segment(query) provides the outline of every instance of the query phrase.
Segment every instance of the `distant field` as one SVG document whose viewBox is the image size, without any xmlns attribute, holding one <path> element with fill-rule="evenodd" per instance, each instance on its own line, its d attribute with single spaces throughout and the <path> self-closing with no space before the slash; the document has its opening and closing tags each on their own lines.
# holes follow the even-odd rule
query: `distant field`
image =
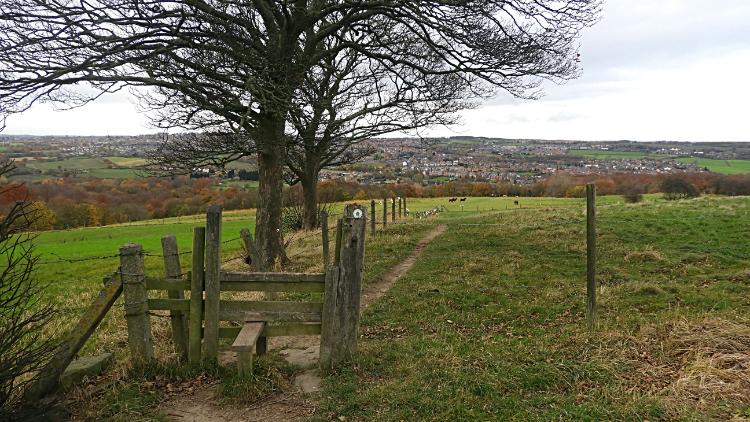
<svg viewBox="0 0 750 422">
<path fill-rule="evenodd" d="M 662 154 L 650 154 L 639 152 L 615 151 L 587 150 L 574 150 L 572 149 L 568 151 L 568 155 L 576 155 L 600 159 L 634 159 L 643 158 L 660 159 L 672 157 L 672 155 Z"/>
<path fill-rule="evenodd" d="M 748 170 L 749 173 L 750 171 L 750 160 L 727 160 L 729 164 L 732 168 L 739 169 L 744 169 Z"/>
<path fill-rule="evenodd" d="M 710 171 L 728 175 L 735 174 L 743 174 L 750 173 L 750 161 L 738 160 L 730 160 L 728 166 L 726 160 L 719 160 L 696 158 L 682 158 L 675 161 L 695 164 L 699 166 L 708 168 Z"/>
<path fill-rule="evenodd" d="M 124 166 L 128 167 L 135 166 L 140 166 L 148 164 L 148 160 L 142 158 L 126 157 L 103 157 L 109 160 L 114 164 L 120 166 Z"/>
<path fill-rule="evenodd" d="M 41 162 L 30 160 L 26 163 L 27 167 L 41 170 L 57 168 L 59 166 L 65 169 L 101 169 L 106 168 L 106 164 L 102 160 L 94 158 L 86 158 L 83 157 L 79 158 L 70 158 L 63 161 L 49 161 Z"/>
<path fill-rule="evenodd" d="M 234 187 L 241 188 L 247 185 L 250 188 L 257 188 L 260 182 L 256 181 L 240 180 L 239 181 L 235 180 L 232 181 L 224 182 L 222 186 L 229 187 Z"/>
<path fill-rule="evenodd" d="M 253 164 L 236 161 L 231 163 L 226 166 L 227 169 L 233 169 L 240 170 L 253 171 L 257 170 L 257 166 Z"/>
<path fill-rule="evenodd" d="M 124 179 L 137 177 L 141 177 L 137 171 L 124 169 L 97 169 L 89 171 L 89 175 L 104 179 Z"/>
</svg>

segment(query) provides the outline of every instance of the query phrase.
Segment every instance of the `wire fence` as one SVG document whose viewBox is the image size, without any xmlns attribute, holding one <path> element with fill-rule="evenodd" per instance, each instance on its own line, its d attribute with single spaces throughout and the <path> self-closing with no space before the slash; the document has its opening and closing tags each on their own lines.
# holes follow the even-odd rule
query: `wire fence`
<svg viewBox="0 0 750 422">
<path fill-rule="evenodd" d="M 394 254 L 366 255 L 370 259 L 392 259 L 455 260 L 471 258 L 502 257 L 534 257 L 567 258 L 586 257 L 586 251 L 558 253 L 549 253 L 534 251 L 527 252 L 509 251 L 505 252 L 466 254 L 434 255 Z M 576 219 L 572 220 L 531 223 L 452 223 L 446 222 L 422 223 L 399 221 L 386 223 L 375 221 L 378 225 L 389 224 L 413 226 L 483 227 L 545 227 L 562 226 L 585 223 L 585 220 Z M 597 249 L 597 254 L 608 255 L 612 254 L 669 253 L 673 252 L 704 253 L 744 249 L 750 247 L 750 243 L 741 243 L 707 248 L 683 247 L 660 249 L 615 249 L 611 250 Z M 750 213 L 735 213 L 733 214 L 704 214 L 690 217 L 662 218 L 621 219 L 617 220 L 597 219 L 596 223 L 609 224 L 626 224 L 644 222 L 666 222 L 745 217 Z M 72 263 L 119 258 L 120 254 L 94 256 L 79 258 L 66 258 L 51 252 L 58 260 L 41 262 L 37 265 L 45 265 L 65 263 Z M 486 289 L 445 291 L 441 293 L 454 292 L 487 291 L 505 288 L 577 288 L 581 286 L 533 286 L 520 285 L 496 287 Z M 321 230 L 315 230 L 308 233 L 292 237 L 289 244 L 315 238 L 322 238 Z M 617 285 L 635 282 L 646 282 L 665 281 L 654 279 L 617 280 L 603 281 L 599 285 Z M 55 286 L 87 281 L 104 277 L 104 275 L 48 284 L 46 286 Z M 733 280 L 737 278 L 724 277 L 712 279 L 682 279 L 683 282 L 713 280 Z M 223 259 L 223 264 L 240 259 L 244 259 L 244 255 L 237 254 Z M 224 244 L 242 240 L 241 236 L 220 242 Z M 164 257 L 164 255 L 144 252 L 143 256 Z M 307 247 L 321 247 L 323 242 L 317 242 Z M 168 256 L 192 254 L 191 250 Z M 302 252 L 289 257 L 293 259 L 306 253 Z M 335 232 L 336 226 L 328 228 L 329 232 Z M 341 215 L 343 213 L 329 214 L 330 217 Z M 425 293 L 423 290 L 408 293 Z M 681 281 L 675 278 L 668 281 Z"/>
</svg>

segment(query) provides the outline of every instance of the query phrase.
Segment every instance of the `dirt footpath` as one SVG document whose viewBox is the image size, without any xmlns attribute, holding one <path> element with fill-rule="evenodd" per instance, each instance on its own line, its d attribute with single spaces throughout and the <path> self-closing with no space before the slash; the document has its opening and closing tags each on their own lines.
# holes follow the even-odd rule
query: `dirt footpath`
<svg viewBox="0 0 750 422">
<path fill-rule="evenodd" d="M 238 422 L 292 422 L 303 421 L 314 414 L 316 407 L 314 393 L 319 391 L 321 379 L 317 375 L 317 370 L 308 370 L 297 376 L 294 382 L 294 390 L 275 395 L 246 408 L 216 407 L 211 385 L 197 389 L 190 395 L 173 397 L 160 405 L 158 411 L 167 414 L 172 420 L 190 422 L 211 422 L 215 421 Z M 360 312 L 362 312 L 384 294 L 396 280 L 408 271 L 427 246 L 433 239 L 447 230 L 449 226 L 438 226 L 423 238 L 411 253 L 410 257 L 403 260 L 386 273 L 377 281 L 367 286 L 362 295 Z M 305 367 L 319 362 L 320 335 L 310 336 L 271 337 L 268 341 L 268 351 L 282 350 L 278 353 L 288 361 Z M 236 362 L 236 356 L 230 351 L 222 352 L 221 363 L 226 364 Z"/>
</svg>

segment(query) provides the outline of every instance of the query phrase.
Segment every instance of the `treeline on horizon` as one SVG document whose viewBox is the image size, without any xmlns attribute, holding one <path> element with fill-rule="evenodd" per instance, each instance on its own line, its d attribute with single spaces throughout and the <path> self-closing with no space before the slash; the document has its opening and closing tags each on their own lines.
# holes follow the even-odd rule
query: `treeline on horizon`
<svg viewBox="0 0 750 422">
<path fill-rule="evenodd" d="M 0 208 L 7 208 L 27 195 L 34 200 L 37 220 L 32 229 L 37 231 L 97 226 L 201 214 L 211 205 L 221 205 L 226 210 L 252 209 L 258 206 L 258 191 L 253 188 L 245 189 L 217 186 L 217 179 L 180 177 L 151 177 L 140 180 L 128 179 L 120 181 L 91 178 L 84 183 L 75 178 L 49 179 L 30 185 L 5 185 L 0 196 Z M 672 175 L 660 174 L 653 175 L 625 173 L 602 175 L 573 175 L 562 173 L 553 175 L 530 186 L 463 179 L 436 184 L 369 184 L 332 179 L 318 184 L 318 199 L 322 204 L 354 200 L 365 201 L 397 197 L 416 198 L 457 197 L 585 197 L 585 184 L 595 182 L 598 196 L 655 193 L 663 192 L 662 185 L 667 178 L 684 180 L 701 193 L 725 195 L 750 195 L 750 175 L 723 175 L 687 172 Z M 285 189 L 284 206 L 300 205 L 302 188 L 299 184 Z"/>
</svg>

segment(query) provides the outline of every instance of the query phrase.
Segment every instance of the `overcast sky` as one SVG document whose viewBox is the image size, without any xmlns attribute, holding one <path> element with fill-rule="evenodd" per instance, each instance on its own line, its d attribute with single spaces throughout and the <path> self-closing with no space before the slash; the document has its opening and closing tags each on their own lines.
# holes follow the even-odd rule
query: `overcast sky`
<svg viewBox="0 0 750 422">
<path fill-rule="evenodd" d="M 583 75 L 578 79 L 559 86 L 549 82 L 544 83 L 545 96 L 538 101 L 518 100 L 502 93 L 479 108 L 463 113 L 465 124 L 450 129 L 438 128 L 427 133 L 433 136 L 465 135 L 510 138 L 597 140 L 750 141 L 750 108 L 747 104 L 750 99 L 750 0 L 609 0 L 604 6 L 603 20 L 595 26 L 584 31 L 580 50 Z M 58 112 L 45 105 L 39 105 L 21 115 L 9 117 L 4 134 L 132 135 L 156 132 L 148 126 L 148 118 L 137 113 L 125 92 L 104 97 L 80 109 Z"/>
</svg>

